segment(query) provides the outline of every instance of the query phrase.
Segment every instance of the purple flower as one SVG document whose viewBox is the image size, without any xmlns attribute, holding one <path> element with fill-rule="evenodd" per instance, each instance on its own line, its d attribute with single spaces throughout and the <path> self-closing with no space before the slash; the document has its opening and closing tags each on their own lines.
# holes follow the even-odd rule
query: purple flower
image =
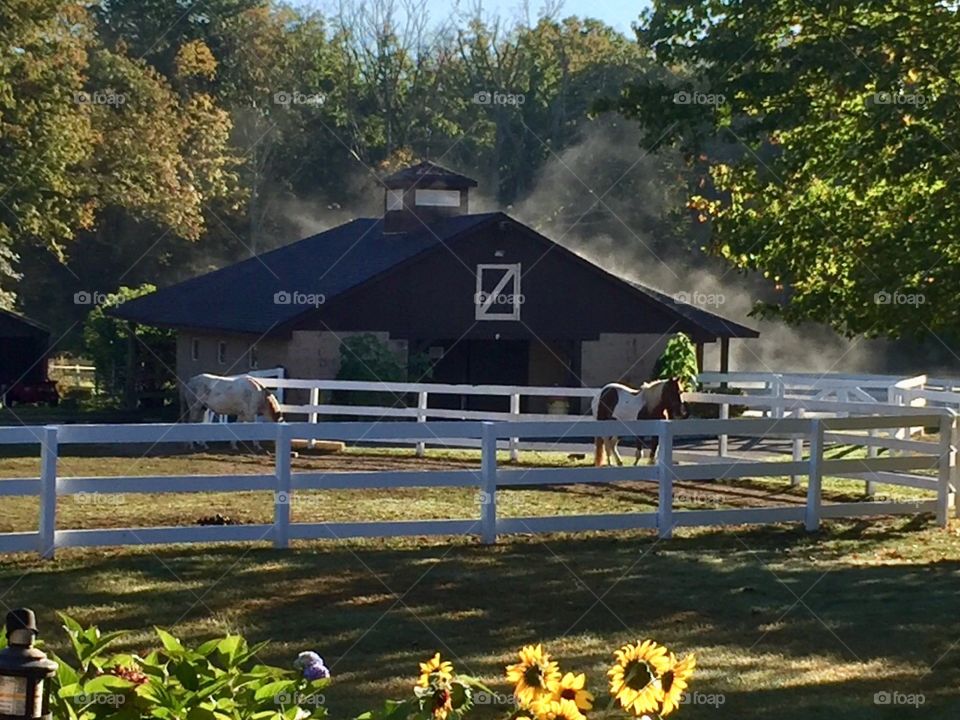
<svg viewBox="0 0 960 720">
<path fill-rule="evenodd" d="M 323 660 L 316 652 L 310 651 L 300 652 L 294 663 L 295 666 L 299 668 L 304 668 L 310 665 L 316 664 L 323 665 Z"/>
<path fill-rule="evenodd" d="M 321 662 L 308 664 L 303 669 L 303 677 L 310 681 L 329 678 L 330 676 L 330 670 Z"/>
</svg>

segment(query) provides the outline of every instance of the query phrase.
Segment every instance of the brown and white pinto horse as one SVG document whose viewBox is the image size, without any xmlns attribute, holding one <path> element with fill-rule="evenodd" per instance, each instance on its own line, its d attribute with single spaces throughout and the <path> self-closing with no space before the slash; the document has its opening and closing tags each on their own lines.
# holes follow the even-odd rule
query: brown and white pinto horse
<svg viewBox="0 0 960 720">
<path fill-rule="evenodd" d="M 603 387 L 599 395 L 594 398 L 591 409 L 594 418 L 598 420 L 609 420 L 614 419 L 624 421 L 667 418 L 672 419 L 688 417 L 688 411 L 682 399 L 683 390 L 679 379 L 673 378 L 649 382 L 636 389 L 617 383 L 612 383 Z M 619 437 L 596 438 L 595 465 L 602 466 L 605 453 L 609 465 L 611 455 L 621 467 L 624 463 L 617 449 Z M 635 464 L 639 463 L 644 445 L 649 443 L 650 451 L 649 463 L 654 464 L 658 443 L 658 435 L 645 438 L 638 437 Z"/>
<path fill-rule="evenodd" d="M 272 422 L 284 422 L 279 403 L 274 395 L 255 378 L 247 375 L 223 377 L 205 373 L 193 377 L 182 386 L 182 397 L 187 410 L 187 418 L 189 422 L 201 422 L 205 411 L 209 410 L 220 415 L 236 415 L 239 422 L 255 422 L 258 415 L 262 415 Z M 254 446 L 260 450 L 259 441 L 254 441 Z M 236 449 L 236 440 L 230 443 Z M 205 447 L 207 443 L 199 443 Z"/>
</svg>

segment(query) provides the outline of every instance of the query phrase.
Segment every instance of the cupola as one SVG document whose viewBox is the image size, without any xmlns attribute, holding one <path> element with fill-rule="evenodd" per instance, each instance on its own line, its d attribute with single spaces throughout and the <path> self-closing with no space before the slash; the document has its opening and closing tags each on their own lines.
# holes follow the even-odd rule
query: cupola
<svg viewBox="0 0 960 720">
<path fill-rule="evenodd" d="M 424 161 L 391 174 L 382 180 L 385 188 L 384 233 L 402 233 L 415 230 L 443 218 L 469 213 L 469 189 L 477 186 L 477 182 L 471 178 L 454 172 L 435 163 Z"/>
</svg>

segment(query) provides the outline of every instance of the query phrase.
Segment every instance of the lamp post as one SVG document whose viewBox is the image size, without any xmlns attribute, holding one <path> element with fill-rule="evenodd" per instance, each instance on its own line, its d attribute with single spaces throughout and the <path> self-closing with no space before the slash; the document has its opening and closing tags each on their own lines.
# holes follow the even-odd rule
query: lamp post
<svg viewBox="0 0 960 720">
<path fill-rule="evenodd" d="M 35 616 L 32 610 L 25 608 L 10 611 L 6 617 L 6 634 L 8 646 L 0 651 L 0 720 L 52 720 L 49 704 L 50 685 L 47 681 L 56 674 L 57 663 L 47 658 L 45 654 L 32 645 L 38 633 Z"/>
</svg>

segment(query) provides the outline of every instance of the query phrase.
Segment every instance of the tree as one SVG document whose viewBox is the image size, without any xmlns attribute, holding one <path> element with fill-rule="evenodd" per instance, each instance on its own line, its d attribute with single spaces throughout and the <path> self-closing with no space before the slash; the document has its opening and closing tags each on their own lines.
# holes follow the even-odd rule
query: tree
<svg viewBox="0 0 960 720">
<path fill-rule="evenodd" d="M 130 335 L 131 325 L 107 314 L 106 310 L 127 301 L 155 291 L 156 287 L 145 284 L 135 288 L 120 287 L 117 292 L 109 295 L 89 312 L 84 323 L 83 332 L 84 350 L 94 363 L 98 386 L 106 389 L 108 395 L 114 402 L 121 398 L 126 388 L 130 387 L 136 392 L 160 393 L 172 389 L 175 383 L 176 349 L 175 333 L 171 330 L 139 326 Z M 127 376 L 130 347 L 134 349 L 136 359 L 134 378 Z"/>
<path fill-rule="evenodd" d="M 811 320 L 827 323 L 844 334 L 893 337 L 955 332 L 960 315 L 960 249 L 953 236 L 960 220 L 960 169 L 954 150 L 960 131 L 956 54 L 960 46 L 960 18 L 954 4 L 916 1 L 812 3 L 802 0 L 744 3 L 721 0 L 663 0 L 643 19 L 641 38 L 653 48 L 664 70 L 659 80 L 626 86 L 616 104 L 627 115 L 639 119 L 649 135 L 682 148 L 697 177 L 688 202 L 694 217 L 713 226 L 709 249 L 739 269 L 761 271 L 780 293 L 778 300 L 758 306 L 756 311 L 795 322 Z"/>
</svg>

